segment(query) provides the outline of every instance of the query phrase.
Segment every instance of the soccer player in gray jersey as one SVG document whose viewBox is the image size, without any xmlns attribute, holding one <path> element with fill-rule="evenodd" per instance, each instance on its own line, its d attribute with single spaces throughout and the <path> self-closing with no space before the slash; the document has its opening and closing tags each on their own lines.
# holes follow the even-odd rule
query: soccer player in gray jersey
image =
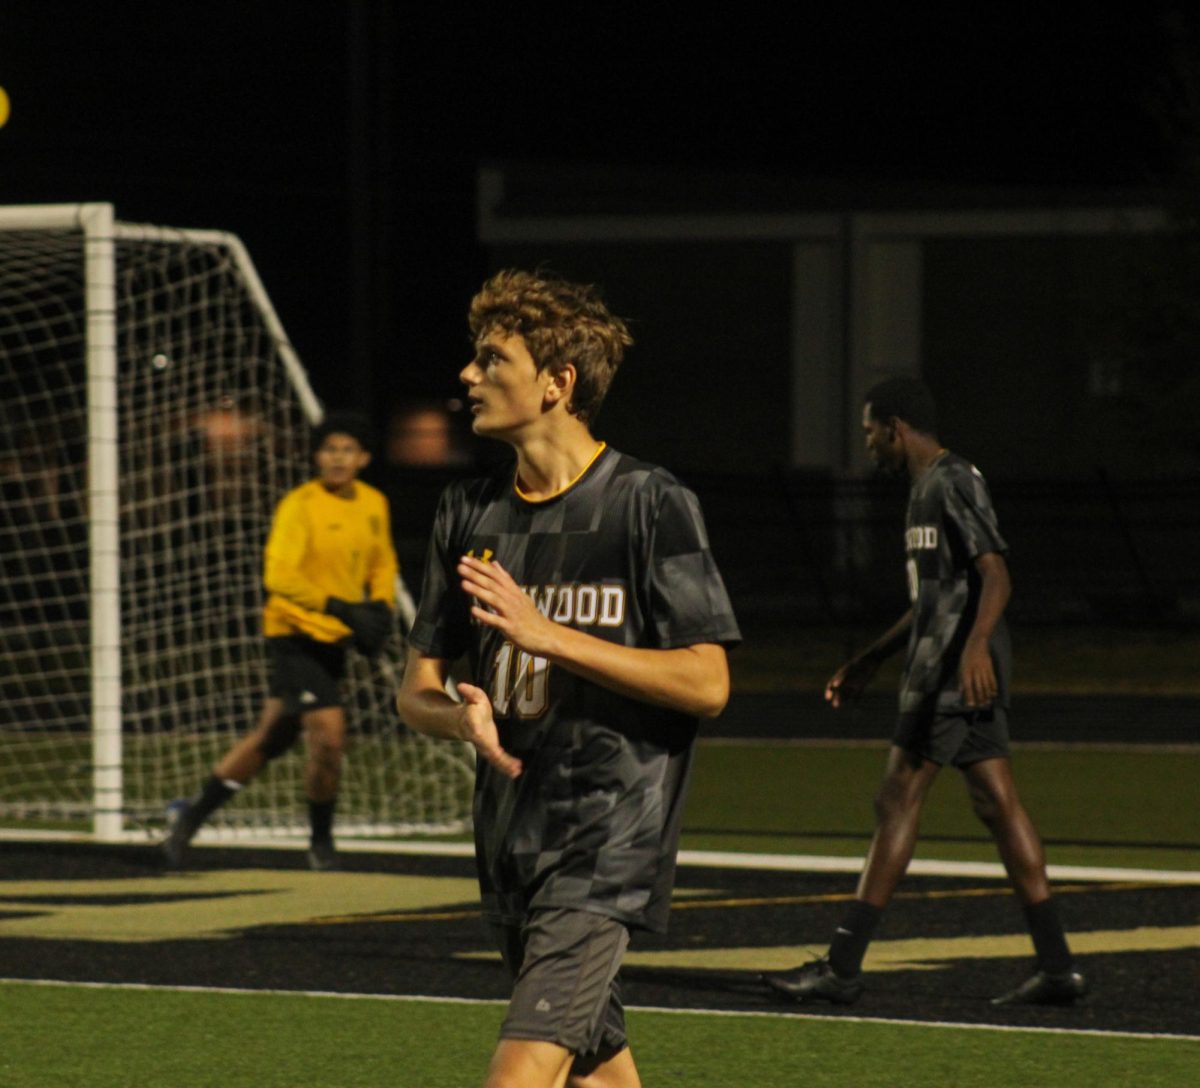
<svg viewBox="0 0 1200 1088">
<path fill-rule="evenodd" d="M 476 354 L 462 372 L 478 434 L 509 443 L 517 462 L 490 477 L 452 485 L 445 491 L 435 520 L 418 616 L 398 704 L 402 718 L 421 733 L 470 741 L 478 752 L 474 815 L 477 865 L 485 917 L 516 982 L 488 1075 L 487 1088 L 576 1085 L 634 1088 L 641 1083 L 626 1041 L 617 972 L 632 929 L 665 930 L 697 719 L 720 713 L 730 692 L 725 649 L 740 638 L 725 588 L 712 558 L 696 497 L 666 471 L 616 452 L 592 435 L 593 420 L 631 337 L 591 288 L 511 270 L 492 277 L 471 303 L 469 322 Z M 457 684 L 460 703 L 445 692 L 450 665 L 465 654 L 471 682 Z"/>
<path fill-rule="evenodd" d="M 1085 979 L 1075 968 L 1049 887 L 1041 840 L 1017 793 L 1010 763 L 1007 722 L 1011 652 L 1003 613 L 1010 595 L 1006 551 L 984 479 L 973 465 L 942 447 L 936 436 L 935 406 L 929 390 L 918 379 L 898 378 L 878 384 L 867 394 L 862 423 L 868 453 L 883 471 L 906 472 L 911 483 L 904 541 L 911 607 L 890 630 L 837 671 L 826 687 L 826 698 L 835 708 L 859 695 L 884 659 L 907 642 L 907 658 L 900 689 L 899 718 L 876 806 L 876 827 L 854 899 L 837 929 L 827 956 L 790 970 L 763 974 L 765 983 L 792 1000 L 852 1003 L 862 994 L 861 965 L 876 925 L 912 858 L 923 800 L 942 766 L 950 763 L 963 773 L 975 812 L 991 833 L 1024 912 L 1036 952 L 1035 973 L 1014 990 L 994 999 L 993 1004 L 1070 1004 L 1086 993 Z"/>
</svg>

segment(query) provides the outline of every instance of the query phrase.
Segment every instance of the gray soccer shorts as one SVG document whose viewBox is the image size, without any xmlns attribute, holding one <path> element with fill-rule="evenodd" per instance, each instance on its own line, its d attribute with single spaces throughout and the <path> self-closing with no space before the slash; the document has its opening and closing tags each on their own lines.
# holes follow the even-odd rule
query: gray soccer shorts
<svg viewBox="0 0 1200 1088">
<path fill-rule="evenodd" d="M 893 745 L 943 766 L 948 765 L 960 768 L 991 758 L 1006 757 L 1010 754 L 1007 710 L 1002 707 L 991 707 L 978 710 L 923 719 L 915 717 L 900 720 L 893 736 Z"/>
<path fill-rule="evenodd" d="M 491 924 L 504 961 L 516 980 L 508 1011 L 500 1031 L 501 1038 L 535 1040 L 558 1044 L 577 1056 L 571 1071 L 581 1076 L 621 1051 L 628 1044 L 617 973 L 630 936 L 624 924 L 606 916 L 582 910 L 554 908 L 533 911 L 522 925 Z"/>
</svg>

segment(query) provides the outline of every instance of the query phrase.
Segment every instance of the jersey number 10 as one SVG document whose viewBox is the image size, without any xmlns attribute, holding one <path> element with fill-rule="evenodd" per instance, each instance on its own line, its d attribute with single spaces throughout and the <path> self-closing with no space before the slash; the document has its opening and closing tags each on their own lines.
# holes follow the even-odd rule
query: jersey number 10
<svg viewBox="0 0 1200 1088">
<path fill-rule="evenodd" d="M 549 661 L 515 648 L 511 642 L 505 642 L 497 653 L 493 671 L 491 698 L 495 712 L 501 716 L 508 716 L 512 713 L 521 718 L 537 718 L 546 712 L 548 701 Z"/>
</svg>

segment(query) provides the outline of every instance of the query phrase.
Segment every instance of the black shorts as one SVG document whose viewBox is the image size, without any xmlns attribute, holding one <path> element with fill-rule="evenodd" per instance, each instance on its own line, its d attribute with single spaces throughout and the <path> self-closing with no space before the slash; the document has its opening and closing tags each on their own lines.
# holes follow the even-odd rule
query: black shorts
<svg viewBox="0 0 1200 1088">
<path fill-rule="evenodd" d="M 944 766 L 949 765 L 960 768 L 991 758 L 1006 757 L 1010 754 L 1007 709 L 1002 707 L 990 707 L 978 710 L 926 718 L 915 716 L 900 719 L 893 737 L 893 744 L 902 749 Z"/>
<path fill-rule="evenodd" d="M 341 645 L 321 642 L 302 636 L 267 637 L 269 672 L 269 696 L 283 700 L 285 716 L 297 716 L 311 710 L 342 705 L 340 682 L 345 674 L 346 652 Z"/>
<path fill-rule="evenodd" d="M 576 1055 L 573 1072 L 581 1076 L 618 1053 L 628 1044 L 617 973 L 630 936 L 624 924 L 607 916 L 580 910 L 556 908 L 534 911 L 521 926 L 490 923 L 505 963 L 515 980 L 509 1009 L 500 1031 L 501 1038 L 537 1040 L 558 1044 Z"/>
</svg>

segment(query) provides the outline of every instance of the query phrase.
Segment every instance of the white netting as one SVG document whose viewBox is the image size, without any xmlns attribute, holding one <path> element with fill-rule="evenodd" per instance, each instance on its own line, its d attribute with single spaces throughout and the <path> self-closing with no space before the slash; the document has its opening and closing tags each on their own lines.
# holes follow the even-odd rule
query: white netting
<svg viewBox="0 0 1200 1088">
<path fill-rule="evenodd" d="M 144 231 L 116 229 L 118 454 L 119 462 L 123 809 L 126 827 L 157 826 L 170 799 L 192 795 L 226 746 L 251 726 L 265 693 L 265 661 L 259 630 L 262 548 L 278 498 L 310 473 L 305 400 L 292 378 L 233 251 L 210 236 Z M 82 233 L 71 230 L 0 229 L 0 741 L 0 821 L 69 826 L 90 820 L 93 811 L 87 450 L 87 356 Z M 471 762 L 460 747 L 434 743 L 405 731 L 395 716 L 392 692 L 404 645 L 398 631 L 382 665 L 352 655 L 348 696 L 352 730 L 338 810 L 339 832 L 385 833 L 420 827 L 461 827 L 469 814 Z M 289 753 L 212 820 L 215 827 L 290 832 L 304 824 L 301 758 Z"/>
</svg>

